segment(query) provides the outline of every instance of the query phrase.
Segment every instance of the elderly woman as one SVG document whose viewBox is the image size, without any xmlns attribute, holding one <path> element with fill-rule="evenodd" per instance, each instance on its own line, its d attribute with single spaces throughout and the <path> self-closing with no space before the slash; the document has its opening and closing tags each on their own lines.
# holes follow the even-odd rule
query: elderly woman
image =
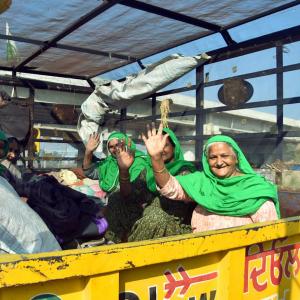
<svg viewBox="0 0 300 300">
<path fill-rule="evenodd" d="M 21 146 L 18 140 L 14 137 L 9 137 L 8 139 L 7 137 L 8 145 L 8 151 L 6 157 L 4 157 L 0 160 L 1 164 L 7 168 L 13 175 L 15 178 L 22 179 L 22 174 L 20 170 L 16 165 L 20 157 L 20 154 Z"/>
<path fill-rule="evenodd" d="M 195 201 L 198 205 L 194 211 L 191 224 L 194 232 L 199 232 L 209 230 L 239 226 L 252 223 L 274 220 L 280 218 L 279 205 L 276 186 L 266 180 L 261 176 L 254 172 L 241 150 L 234 140 L 229 137 L 222 135 L 215 136 L 209 139 L 205 145 L 204 152 L 202 158 L 203 172 L 197 172 L 187 175 L 174 177 L 166 170 L 164 162 L 162 158 L 162 150 L 166 142 L 167 137 L 162 134 L 162 124 L 156 132 L 156 128 L 148 129 L 147 137 L 143 135 L 143 139 L 147 148 L 148 152 L 151 157 L 156 182 L 162 195 L 174 200 L 191 201 Z"/>
<path fill-rule="evenodd" d="M 108 137 L 107 144 L 107 151 L 109 155 L 106 158 L 95 163 L 92 162 L 93 153 L 98 146 L 100 141 L 100 137 L 99 134 L 95 133 L 91 135 L 87 144 L 83 164 L 83 169 L 86 176 L 92 179 L 99 179 L 99 186 L 106 192 L 111 192 L 118 190 L 120 181 L 127 182 L 125 181 L 133 182 L 137 179 L 140 173 L 145 167 L 145 159 L 146 155 L 142 152 L 137 150 L 135 145 L 126 134 L 119 132 L 114 132 Z M 134 153 L 134 161 L 128 170 L 129 173 L 122 174 L 119 170 L 117 158 L 117 150 L 119 146 L 120 148 L 122 143 L 127 148 Z"/>
<path fill-rule="evenodd" d="M 97 162 L 92 162 L 93 153 L 98 146 L 100 139 L 97 133 L 92 134 L 86 146 L 83 168 L 86 176 L 93 179 L 99 179 L 99 184 L 102 189 L 108 193 L 108 204 L 105 210 L 105 215 L 109 225 L 108 229 L 105 236 L 107 240 L 116 243 L 127 241 L 128 234 L 136 221 L 142 216 L 143 210 L 143 206 L 150 201 L 153 197 L 150 193 L 145 193 L 145 172 L 143 172 L 146 168 L 146 156 L 143 152 L 136 150 L 135 144 L 126 134 L 119 132 L 114 132 L 108 137 L 107 146 L 108 157 Z"/>
<path fill-rule="evenodd" d="M 125 146 L 126 144 L 119 145 L 116 150 L 115 156 L 118 164 L 120 179 L 120 193 L 115 193 L 110 196 L 106 214 L 109 225 L 106 238 L 116 243 L 124 241 L 138 241 L 191 232 L 190 221 L 194 207 L 193 203 L 174 202 L 164 197 L 160 197 L 156 189 L 156 185 L 150 157 L 148 157 L 138 164 L 143 167 L 136 182 L 131 182 L 130 170 L 136 161 L 136 155 Z M 164 134 L 169 134 L 162 152 L 162 157 L 170 173 L 174 175 L 189 173 L 195 171 L 194 165 L 190 162 L 184 160 L 181 148 L 178 140 L 173 132 L 167 128 L 163 129 Z"/>
<path fill-rule="evenodd" d="M 152 192 L 156 196 L 145 208 L 142 217 L 135 223 L 129 236 L 128 241 L 135 241 L 146 240 L 163 237 L 181 234 L 190 233 L 191 231 L 190 223 L 193 210 L 195 206 L 193 203 L 175 202 L 166 197 L 160 196 L 156 189 L 155 176 L 156 170 L 153 169 L 150 157 L 148 155 L 147 162 L 147 167 L 146 182 L 148 191 Z M 174 132 L 168 128 L 162 128 L 162 134 L 167 136 L 165 144 L 162 150 L 162 159 L 168 172 L 173 175 L 188 174 L 197 171 L 193 163 L 185 160 L 184 159 L 180 144 Z"/>
<path fill-rule="evenodd" d="M 1 198 L 0 217 L 1 221 L 0 232 L 0 254 L 9 253 L 33 253 L 59 250 L 61 249 L 56 240 L 43 221 L 26 203 L 22 202 L 20 198 L 14 189 L 6 179 L 9 172 L 4 166 L 0 164 L 0 190 Z M 0 130 L 0 159 L 6 157 L 9 147 L 7 139 L 4 133 Z"/>
<path fill-rule="evenodd" d="M 85 195 L 59 183 L 53 176 L 43 176 L 33 175 L 25 179 L 13 171 L 14 164 L 10 164 L 18 154 L 18 150 L 12 142 L 15 139 L 6 139 L 4 134 L 0 130 L 0 176 L 6 179 L 21 199 L 27 202 L 26 207 L 33 209 L 42 219 L 51 231 L 63 246 L 68 242 L 78 238 L 98 238 L 103 235 L 107 227 L 107 222 L 102 216 L 101 207 L 90 198 Z"/>
</svg>

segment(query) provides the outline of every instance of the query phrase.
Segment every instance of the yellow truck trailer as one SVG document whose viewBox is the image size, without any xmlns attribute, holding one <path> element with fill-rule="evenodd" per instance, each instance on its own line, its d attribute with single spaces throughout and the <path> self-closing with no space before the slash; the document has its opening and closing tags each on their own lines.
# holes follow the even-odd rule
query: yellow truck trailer
<svg viewBox="0 0 300 300">
<path fill-rule="evenodd" d="M 1 255 L 0 260 L 0 299 L 11 300 L 58 300 L 97 299 L 148 300 L 174 299 L 201 300 L 259 300 L 300 299 L 300 258 L 299 254 L 300 242 L 300 217 L 295 217 L 278 221 L 250 225 L 229 229 L 166 238 L 150 241 L 102 246 L 93 248 L 31 255 Z"/>
<path fill-rule="evenodd" d="M 159 90 L 136 103 L 126 108 L 123 102 L 118 106 L 111 105 L 111 111 L 107 112 L 110 123 L 102 120 L 105 126 L 116 126 L 136 138 L 145 124 L 159 119 L 157 103 L 161 101 L 160 97 L 167 97 L 178 94 L 179 99 L 169 115 L 171 126 L 186 127 L 180 131 L 180 138 L 195 154 L 192 160 L 199 162 L 205 139 L 214 134 L 227 133 L 243 144 L 243 148 L 249 152 L 255 166 L 276 158 L 299 163 L 300 125 L 296 111 L 299 106 L 299 45 L 300 37 L 299 0 L 232 1 L 132 0 L 0 1 L 0 27 L 7 30 L 0 34 L 0 82 L 12 96 L 13 104 L 26 111 L 16 118 L 16 109 L 11 116 L 0 111 L 0 122 L 7 130 L 17 123 L 29 140 L 27 151 L 28 166 L 33 167 L 38 158 L 47 161 L 33 148 L 34 143 L 55 142 L 59 138 L 61 143 L 81 145 L 76 130 L 78 108 L 99 83 L 106 85 L 102 79 L 123 81 L 126 76 L 145 70 L 146 66 L 171 52 L 181 52 L 186 55 L 196 55 L 205 51 L 213 58 L 196 69 L 193 80 L 187 77 L 171 90 Z M 300 300 L 300 216 L 278 221 L 141 242 L 110 245 L 48 253 L 30 254 L 0 255 L 0 300 L 150 300 L 173 299 L 200 300 Z M 298 189 L 300 177 L 282 175 L 282 183 L 291 183 Z M 225 83 L 230 86 L 232 82 L 246 89 L 236 88 L 238 94 L 224 93 Z M 63 105 L 62 116 L 55 115 L 52 104 Z M 274 115 L 263 114 L 254 108 L 271 108 Z M 182 93 L 193 94 L 193 101 L 184 101 Z M 33 128 L 40 128 L 41 137 L 34 134 Z M 209 103 L 206 91 L 213 91 Z M 59 161 L 73 158 L 58 156 Z M 280 172 L 280 168 L 276 165 L 272 168 Z"/>
</svg>

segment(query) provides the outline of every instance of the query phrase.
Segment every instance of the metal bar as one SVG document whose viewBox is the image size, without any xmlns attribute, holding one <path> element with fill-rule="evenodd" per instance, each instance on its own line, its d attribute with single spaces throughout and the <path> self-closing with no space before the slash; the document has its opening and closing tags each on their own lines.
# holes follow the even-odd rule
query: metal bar
<svg viewBox="0 0 300 300">
<path fill-rule="evenodd" d="M 197 111 L 196 116 L 196 135 L 201 137 L 201 134 L 203 137 L 204 132 L 205 117 L 204 110 L 204 89 L 203 85 L 204 79 L 204 65 L 197 67 L 196 72 L 196 83 L 197 87 L 196 92 L 196 107 Z M 197 161 L 201 160 L 201 157 L 203 149 L 203 138 L 201 140 L 201 138 L 196 140 L 195 147 L 195 158 Z"/>
<path fill-rule="evenodd" d="M 83 142 L 80 140 L 76 141 L 72 140 L 59 140 L 49 139 L 41 138 L 39 139 L 34 139 L 34 142 L 52 143 L 64 144 L 68 143 L 66 144 L 71 144 L 82 145 L 82 147 L 84 147 Z"/>
<path fill-rule="evenodd" d="M 111 1 L 106 1 L 101 4 L 90 12 L 81 17 L 66 28 L 49 41 L 45 42 L 45 44 L 38 50 L 21 62 L 15 69 L 18 71 L 22 70 L 23 67 L 35 58 L 44 52 L 51 47 L 57 44 L 58 40 L 59 41 L 80 27 L 100 14 L 104 12 L 113 6 L 121 1 L 122 0 L 109 0 Z"/>
<path fill-rule="evenodd" d="M 222 79 L 210 81 L 203 83 L 204 87 L 208 87 L 216 85 L 223 84 L 226 79 L 233 78 L 238 78 L 247 79 L 270 75 L 275 74 L 282 71 L 286 72 L 298 70 L 300 69 L 300 63 L 297 64 L 289 65 L 278 69 L 274 68 L 256 72 L 244 74 L 238 76 L 228 77 Z M 56 90 L 66 92 L 73 92 L 85 94 L 90 94 L 93 90 L 88 87 L 82 87 L 74 85 L 68 85 L 60 83 L 55 83 L 48 81 L 42 81 L 34 79 L 24 79 L 30 82 L 34 86 L 38 85 L 38 89 Z M 157 97 L 179 93 L 189 91 L 195 90 L 197 85 L 193 85 L 189 87 L 184 87 L 170 90 L 156 93 L 155 96 Z M 21 87 L 25 85 L 24 84 L 6 76 L 0 76 L 0 84 L 12 86 L 13 85 Z M 85 78 L 82 80 L 89 80 Z M 17 80 L 21 80 L 18 77 Z"/>
<path fill-rule="evenodd" d="M 194 90 L 196 89 L 196 85 L 191 85 L 193 86 L 179 88 L 166 91 L 159 92 L 155 94 L 156 97 L 165 96 L 165 95 L 169 95 L 177 93 L 189 91 Z"/>
<path fill-rule="evenodd" d="M 79 93 L 86 94 L 90 94 L 93 90 L 89 87 L 70 85 L 59 83 L 50 82 L 37 80 L 33 79 L 23 78 L 9 78 L 5 76 L 0 76 L 0 85 L 4 85 L 22 87 L 28 87 L 28 84 L 25 83 L 29 82 L 34 89 L 42 89 L 58 91 L 67 92 Z"/>
<path fill-rule="evenodd" d="M 249 53 L 270 48 L 280 42 L 283 44 L 285 43 L 289 43 L 300 40 L 300 26 L 297 26 L 290 28 L 258 37 L 242 42 L 232 45 L 215 50 L 206 53 L 214 57 L 210 62 L 215 62 L 224 60 Z"/>
<path fill-rule="evenodd" d="M 85 48 L 81 47 L 72 46 L 60 44 L 55 45 L 57 46 L 51 46 L 57 48 L 62 49 L 79 52 L 91 54 L 95 55 L 108 57 L 111 58 L 115 58 L 128 61 L 131 62 L 135 62 L 138 60 L 134 57 L 133 57 L 125 55 L 109 52 L 102 51 L 98 50 Z"/>
<path fill-rule="evenodd" d="M 88 53 L 105 56 L 114 57 L 121 59 L 132 61 L 136 61 L 136 58 L 129 57 L 125 55 L 96 50 L 66 45 L 61 44 L 57 44 L 50 47 L 55 47 L 63 49 Z M 259 18 L 294 6 L 300 4 L 300 1 L 298 0 L 278 7 L 250 18 L 245 19 L 242 21 L 237 22 L 227 27 L 224 27 L 221 32 L 222 35 L 227 33 L 223 30 L 232 28 Z M 11 40 L 39 45 L 43 46 L 47 46 L 47 43 L 42 41 L 26 38 L 14 36 L 10 36 L 2 34 L 0 34 L 0 39 Z"/>
<path fill-rule="evenodd" d="M 137 62 L 142 70 L 146 68 L 144 64 L 143 64 L 141 60 L 137 60 Z"/>
<path fill-rule="evenodd" d="M 275 106 L 279 103 L 280 104 L 284 104 L 284 105 L 300 103 L 300 97 L 294 97 L 290 98 L 286 98 L 281 100 L 274 99 L 276 100 L 269 100 L 254 102 L 246 103 L 239 106 L 235 108 L 229 108 L 226 106 L 219 107 L 207 108 L 204 110 L 207 112 L 215 112 L 232 111 L 242 109 L 246 109 L 262 107 Z"/>
<path fill-rule="evenodd" d="M 206 53 L 214 57 L 209 62 L 215 62 L 224 60 L 246 54 L 261 50 L 267 49 L 272 47 L 272 45 L 275 46 L 277 41 L 281 41 L 283 43 L 289 43 L 294 42 L 300 40 L 300 26 L 296 26 L 287 29 L 272 33 L 256 38 L 246 41 L 221 48 Z M 176 46 L 167 47 L 159 51 L 138 59 L 143 60 L 150 56 L 169 50 Z M 92 78 L 114 70 L 120 67 L 119 66 L 108 70 L 89 76 Z M 181 46 L 188 43 L 206 37 L 212 34 L 207 34 L 199 38 L 193 39 L 183 44 L 177 46 Z"/>
<path fill-rule="evenodd" d="M 120 124 L 119 122 L 120 130 L 122 133 L 126 133 L 126 124 L 125 122 L 121 122 L 126 119 L 127 115 L 127 110 L 126 108 L 122 108 L 120 112 L 120 122 L 121 120 Z"/>
<path fill-rule="evenodd" d="M 44 75 L 47 76 L 58 77 L 74 79 L 86 80 L 87 79 L 91 77 L 89 76 L 83 76 L 70 74 L 64 73 L 49 72 L 45 71 L 41 71 L 35 70 L 29 67 L 25 67 L 21 69 L 23 70 L 18 71 L 18 72 L 30 74 Z M 12 70 L 7 68 L 7 70 L 11 71 Z M 3 68 L 1 67 L 0 67 L 1 70 Z M 4 68 L 3 70 L 5 70 Z"/>
<path fill-rule="evenodd" d="M 237 43 L 232 39 L 232 38 L 228 31 L 227 30 L 223 30 L 220 32 L 223 38 L 227 44 L 228 45 L 232 45 Z"/>
<path fill-rule="evenodd" d="M 81 76 L 68 74 L 64 74 L 52 72 L 40 71 L 34 70 L 30 68 L 24 68 L 20 71 L 21 73 L 30 74 L 43 75 L 47 76 L 58 77 L 76 79 L 85 80 L 88 78 L 85 76 Z M 14 70 L 17 72 L 15 69 L 11 68 L 12 67 L 0 66 L 0 70 L 12 72 Z"/>
<path fill-rule="evenodd" d="M 120 59 L 132 62 L 138 61 L 136 60 L 138 59 L 127 55 L 125 55 L 109 52 L 92 49 L 87 48 L 68 45 L 58 43 L 53 45 L 50 47 L 61 49 L 73 51 L 78 52 L 91 54 L 95 55 L 108 57 Z M 0 40 L 11 40 L 26 43 L 42 46 L 47 46 L 47 43 L 39 40 L 32 39 L 26 38 L 10 35 L 0 34 Z"/>
<path fill-rule="evenodd" d="M 15 41 L 20 42 L 31 44 L 37 45 L 40 46 L 45 45 L 45 42 L 39 40 L 27 38 L 16 36 L 12 35 L 0 34 L 0 40 L 11 40 Z"/>
<path fill-rule="evenodd" d="M 237 140 L 241 140 L 245 139 L 245 140 L 266 139 L 272 139 L 276 143 L 277 137 L 278 139 L 278 134 L 270 132 L 260 132 L 252 133 L 254 132 L 251 132 L 247 133 L 225 133 L 228 135 L 232 137 Z M 202 135 L 189 135 L 181 136 L 177 135 L 178 140 L 183 141 L 188 141 L 205 140 L 211 137 L 213 135 L 204 135 L 200 134 Z M 300 137 L 300 131 L 283 131 L 281 135 L 284 138 L 291 138 Z M 134 139 L 135 142 L 142 142 L 142 140 L 140 139 Z"/>
<path fill-rule="evenodd" d="M 93 81 L 89 78 L 88 77 L 87 81 L 90 86 L 93 90 L 95 89 L 95 85 Z"/>
<path fill-rule="evenodd" d="M 151 101 L 152 99 L 151 103 L 152 111 L 152 117 L 151 121 L 154 122 L 155 122 L 156 118 L 156 108 L 157 102 L 155 94 L 153 97 L 152 95 Z"/>
<path fill-rule="evenodd" d="M 247 140 L 254 139 L 254 140 L 259 138 L 262 139 L 274 139 L 275 143 L 278 137 L 278 134 L 269 132 L 257 133 L 252 133 L 248 132 L 250 133 L 230 133 L 226 134 L 229 135 L 235 139 L 238 140 L 246 139 Z M 210 135 L 191 135 L 187 136 L 177 136 L 178 139 L 183 141 L 187 141 L 201 139 L 207 139 L 212 136 Z M 283 131 L 281 135 L 279 135 L 283 138 L 300 137 L 300 131 Z"/>
<path fill-rule="evenodd" d="M 262 136 L 265 138 L 272 138 L 277 139 L 278 135 L 279 134 L 269 133 L 253 133 L 249 134 L 248 137 L 251 136 L 249 137 L 253 136 L 253 138 L 260 137 L 258 136 Z M 285 138 L 292 137 L 300 137 L 300 131 L 282 131 L 282 133 L 280 135 Z M 242 133 L 244 134 L 237 134 L 235 135 L 239 138 L 247 138 L 247 135 L 248 134 Z"/>
<path fill-rule="evenodd" d="M 298 64 L 287 65 L 289 66 L 283 66 L 279 68 L 275 68 L 244 74 L 236 76 L 228 77 L 217 80 L 202 83 L 204 87 L 208 87 L 216 85 L 223 84 L 225 80 L 233 78 L 237 78 L 246 79 L 254 78 L 276 74 L 279 72 L 286 72 L 290 71 L 299 70 L 300 68 L 300 63 L 296 63 Z M 157 97 L 179 93 L 194 90 L 196 89 L 196 85 L 192 85 L 188 87 L 185 87 L 169 90 L 156 93 L 155 96 Z"/>
<path fill-rule="evenodd" d="M 283 140 L 281 136 L 280 135 L 282 134 L 283 130 L 283 104 L 278 102 L 283 99 L 283 73 L 281 72 L 277 73 L 276 80 L 277 85 L 276 83 L 277 88 L 276 92 L 278 101 L 277 102 L 277 130 L 279 135 L 276 144 L 278 153 L 278 157 L 281 161 L 282 160 L 283 156 Z M 283 48 L 282 44 L 276 46 L 276 64 L 277 68 L 282 68 L 283 64 Z"/>
<path fill-rule="evenodd" d="M 108 57 L 113 57 L 130 61 L 131 62 L 138 60 L 132 57 L 129 57 L 125 55 L 115 53 L 111 53 L 92 49 L 88 49 L 74 46 L 55 43 L 50 46 L 53 47 L 70 50 L 94 54 L 96 55 L 100 55 Z M 233 24 L 227 27 L 223 27 L 221 30 L 221 35 L 225 30 L 245 23 L 256 19 L 284 9 L 292 7 L 299 4 L 300 2 L 299 0 L 281 6 L 255 16 Z M 0 34 L 0 39 L 13 40 L 28 43 L 39 45 L 45 47 L 49 47 L 49 42 L 37 41 L 39 40 L 25 38 L 21 37 L 11 36 Z M 48 73 L 48 75 L 62 76 L 75 78 L 75 76 L 69 74 L 67 75 L 62 74 Z M 38 74 L 45 75 L 39 72 Z M 160 10 L 162 8 L 156 7 Z M 88 77 L 95 77 L 93 75 Z M 142 2 L 138 2 L 138 6 L 139 4 Z M 9 67 L 8 70 L 12 70 Z M 211 35 L 209 34 L 203 36 Z"/>
<path fill-rule="evenodd" d="M 34 120 L 34 103 L 35 91 L 31 86 L 29 89 L 29 103 L 30 101 L 29 110 L 30 124 L 30 128 L 29 137 L 27 145 L 28 152 L 28 156 L 33 157 L 34 155 L 34 141 L 33 143 L 34 137 L 34 126 L 33 128 Z M 33 168 L 33 161 L 29 161 L 28 164 L 29 169 Z"/>
<path fill-rule="evenodd" d="M 115 58 L 128 61 L 131 62 L 136 62 L 137 60 L 137 58 L 131 56 L 119 54 L 111 52 L 102 51 L 93 49 L 86 48 L 73 46 L 60 44 L 56 44 L 56 46 L 52 46 L 52 47 L 61 49 L 79 52 L 91 54 L 95 55 L 108 57 L 111 58 Z"/>
<path fill-rule="evenodd" d="M 33 161 L 80 161 L 84 158 L 82 157 L 77 157 L 79 156 L 73 157 L 63 157 L 59 156 L 55 157 L 39 156 L 30 156 L 23 158 L 23 159 L 32 165 Z"/>
<path fill-rule="evenodd" d="M 243 20 L 235 22 L 227 26 L 224 26 L 224 29 L 231 29 L 234 27 L 236 27 L 250 22 L 258 19 L 284 10 L 295 6 L 300 4 L 300 1 L 298 0 L 297 1 L 293 1 L 291 2 L 277 7 L 261 13 L 251 17 L 245 18 Z"/>
<path fill-rule="evenodd" d="M 249 73 L 237 76 L 228 77 L 218 80 L 211 81 L 203 83 L 204 87 L 208 87 L 216 85 L 223 84 L 225 79 L 234 78 L 238 78 L 247 79 L 270 75 L 275 74 L 282 71 L 285 72 L 292 71 L 300 69 L 300 63 L 296 64 L 290 65 L 280 68 L 274 68 L 256 72 Z M 34 87 L 37 83 L 39 89 L 58 90 L 60 91 L 81 93 L 86 94 L 90 94 L 93 90 L 87 87 L 81 87 L 73 85 L 69 85 L 58 83 L 49 82 L 45 84 L 45 81 L 41 81 L 33 79 L 25 79 L 31 82 Z M 193 85 L 189 87 L 184 87 L 170 90 L 156 93 L 155 96 L 157 97 L 179 93 L 194 90 L 196 89 L 196 85 Z M 14 79 L 5 77 L 6 76 L 0 76 L 0 84 L 10 85 L 25 86 L 20 83 L 16 82 L 15 83 Z M 80 79 L 89 81 L 91 79 L 81 78 Z"/>
<path fill-rule="evenodd" d="M 204 87 L 208 87 L 217 85 L 222 84 L 223 84 L 225 80 L 235 78 L 247 79 L 261 77 L 276 74 L 283 72 L 287 72 L 291 71 L 298 70 L 300 69 L 300 63 L 298 63 L 296 64 L 268 69 L 261 71 L 254 72 L 240 75 L 236 76 L 228 77 L 217 80 L 211 81 L 204 83 Z"/>
<path fill-rule="evenodd" d="M 269 100 L 254 102 L 246 103 L 234 108 L 229 108 L 226 106 L 221 106 L 208 108 L 198 109 L 193 109 L 180 112 L 169 113 L 169 117 L 171 118 L 183 116 L 195 115 L 203 110 L 204 114 L 211 113 L 220 112 L 233 111 L 237 110 L 254 108 L 263 107 L 276 106 L 278 103 L 283 105 L 294 104 L 300 103 L 300 97 L 292 97 L 290 98 L 284 98 L 281 100 Z M 152 120 L 153 116 L 147 116 L 145 117 L 137 117 L 136 120 Z M 123 122 L 132 120 L 132 118 L 124 120 L 123 121 Z M 155 118 L 160 118 L 160 115 L 155 115 Z"/>
<path fill-rule="evenodd" d="M 221 26 L 208 22 L 191 17 L 186 15 L 169 10 L 143 2 L 138 1 L 134 0 L 123 0 L 120 4 L 133 8 L 158 15 L 179 21 L 189 24 L 207 29 L 211 31 L 217 32 L 221 30 Z"/>
</svg>

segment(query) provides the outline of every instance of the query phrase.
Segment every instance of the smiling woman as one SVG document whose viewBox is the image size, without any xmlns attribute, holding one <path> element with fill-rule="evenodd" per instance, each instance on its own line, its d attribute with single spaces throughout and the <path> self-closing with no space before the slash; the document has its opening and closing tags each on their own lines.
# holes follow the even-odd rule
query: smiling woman
<svg viewBox="0 0 300 300">
<path fill-rule="evenodd" d="M 166 172 L 160 173 L 155 170 L 164 167 L 161 150 L 166 140 L 162 134 L 161 125 L 158 131 L 153 128 L 148 133 L 148 138 L 144 137 L 144 139 L 148 152 L 151 157 L 153 165 L 156 183 L 160 188 L 160 194 L 173 200 L 190 201 L 195 201 L 198 205 L 194 211 L 191 224 L 194 232 L 239 226 L 252 223 L 274 220 L 280 217 L 279 205 L 276 186 L 269 182 L 263 177 L 255 173 L 241 150 L 234 140 L 227 136 L 222 135 L 218 135 L 211 138 L 206 143 L 202 157 L 203 172 L 197 172 L 187 175 L 174 177 Z"/>
<path fill-rule="evenodd" d="M 232 147 L 226 143 L 220 142 L 214 142 L 216 143 L 209 144 L 206 151 L 207 153 L 208 161 L 211 171 L 219 178 L 228 178 L 228 177 L 241 175 L 237 168 L 237 156 Z"/>
</svg>

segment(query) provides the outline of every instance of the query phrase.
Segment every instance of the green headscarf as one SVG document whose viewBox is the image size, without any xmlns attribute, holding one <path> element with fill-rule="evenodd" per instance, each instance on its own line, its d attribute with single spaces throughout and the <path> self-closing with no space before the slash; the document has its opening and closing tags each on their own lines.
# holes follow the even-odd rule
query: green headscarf
<svg viewBox="0 0 300 300">
<path fill-rule="evenodd" d="M 200 205 L 209 211 L 218 215 L 239 216 L 244 216 L 254 214 L 266 201 L 271 200 L 274 202 L 279 219 L 280 217 L 279 202 L 277 192 L 277 187 L 262 176 L 255 173 L 236 142 L 230 137 L 222 135 L 218 135 L 209 139 L 205 145 L 202 157 L 203 172 L 198 172 L 184 176 L 178 176 L 176 177 L 187 194 Z M 220 179 L 212 173 L 209 166 L 207 155 L 207 149 L 209 145 L 216 142 L 224 142 L 231 146 L 237 155 L 238 164 L 237 166 L 239 170 L 243 175 Z"/>
<path fill-rule="evenodd" d="M 7 138 L 4 132 L 0 131 L 0 140 L 4 142 L 4 148 L 3 146 L 4 153 L 3 157 L 0 157 L 0 159 L 5 158 L 6 158 L 7 152 L 8 154 L 8 149 L 9 147 Z M 0 176 L 6 169 L 1 163 L 0 166 Z"/>
<path fill-rule="evenodd" d="M 174 176 L 177 175 L 180 170 L 184 167 L 190 171 L 191 172 L 195 172 L 196 170 L 195 166 L 192 162 L 186 161 L 184 159 L 183 153 L 179 142 L 175 134 L 172 130 L 168 128 L 164 128 L 162 132 L 169 134 L 169 137 L 175 146 L 174 149 L 174 160 L 166 164 L 166 167 L 170 174 Z M 151 159 L 148 155 L 147 159 L 148 163 L 147 170 L 147 176 L 146 178 L 147 182 L 147 186 L 150 191 L 155 193 L 157 191 L 156 188 L 156 183 L 153 171 L 151 160 Z"/>
<path fill-rule="evenodd" d="M 109 155 L 106 159 L 100 162 L 98 166 L 99 176 L 99 184 L 102 190 L 109 192 L 113 191 L 118 186 L 119 182 L 119 170 L 116 158 L 111 155 Z M 135 155 L 135 158 L 133 163 L 129 169 L 130 182 L 136 181 L 135 180 L 139 175 L 142 170 L 146 167 L 146 155 L 142 152 L 136 149 L 135 143 L 131 140 L 130 150 L 134 151 Z M 107 144 L 107 148 L 110 141 L 114 139 L 124 140 L 126 145 L 129 146 L 129 138 L 126 134 L 119 132 L 114 132 L 108 137 Z"/>
</svg>

